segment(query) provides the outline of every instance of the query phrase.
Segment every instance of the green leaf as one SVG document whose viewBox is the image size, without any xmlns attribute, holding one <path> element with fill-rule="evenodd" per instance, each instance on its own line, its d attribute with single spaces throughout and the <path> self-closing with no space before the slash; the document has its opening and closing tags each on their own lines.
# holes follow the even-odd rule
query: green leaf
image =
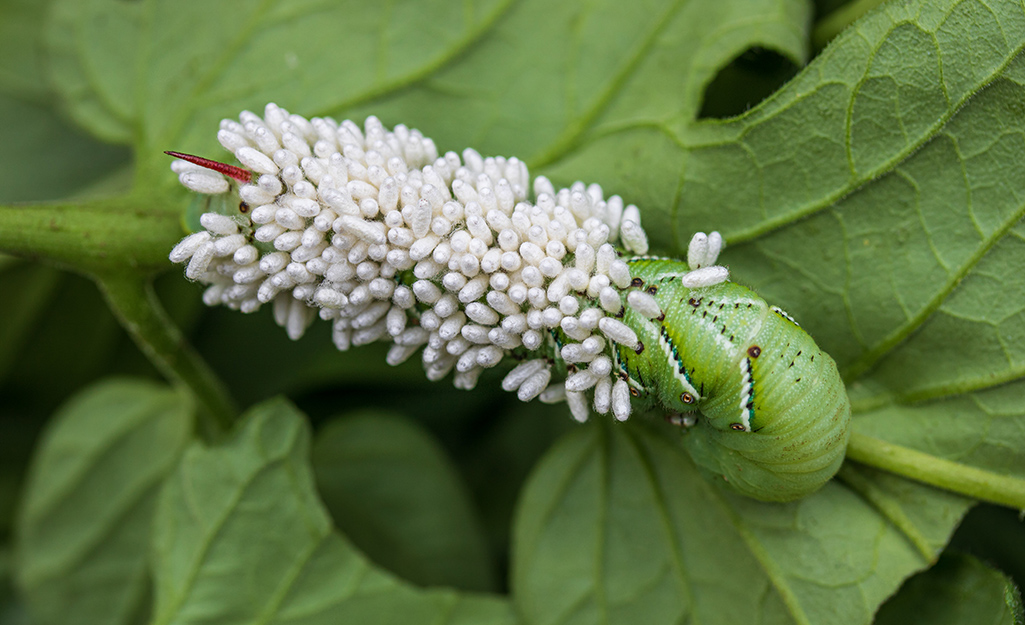
<svg viewBox="0 0 1025 625">
<path fill-rule="evenodd" d="M 7 93 L 17 94 L 24 98 L 41 98 L 49 94 L 44 58 L 45 54 L 42 40 L 46 14 L 50 3 L 46 0 L 8 0 L 0 6 L 0 90 Z"/>
<path fill-rule="evenodd" d="M 14 527 L 17 508 L 22 497 L 23 486 L 34 443 L 39 439 L 41 424 L 19 406 L 10 406 L 0 414 L 0 546 L 9 541 Z"/>
<path fill-rule="evenodd" d="M 4 321 L 15 334 L 4 346 L 5 374 L 3 389 L 6 399 L 0 410 L 10 410 L 17 406 L 47 414 L 55 410 L 60 402 L 107 372 L 113 356 L 124 341 L 124 336 L 91 282 L 83 278 L 30 263 L 23 263 L 0 274 L 0 286 L 9 299 L 4 302 Z M 73 356 L 69 358 L 69 345 Z"/>
<path fill-rule="evenodd" d="M 1025 302 L 1011 294 L 1025 292 L 1025 276 L 1015 269 L 1025 253 L 1025 223 L 1018 221 L 977 262 L 932 314 L 910 333 L 898 347 L 885 356 L 863 381 L 865 389 L 857 389 L 856 399 L 861 402 L 907 402 L 960 393 L 970 396 L 974 392 L 1005 382 L 1021 379 L 1025 372 L 1025 355 L 1020 350 L 1025 341 Z"/>
<path fill-rule="evenodd" d="M 134 138 L 137 109 L 137 76 L 147 70 L 141 46 L 143 18 L 147 3 L 141 2 L 120 3 L 116 6 L 109 0 L 87 0 L 83 2 L 65 2 L 54 0 L 47 24 L 46 39 L 51 80 L 59 93 L 63 95 L 70 114 L 81 125 L 109 142 L 128 143 Z M 126 72 L 126 63 L 128 59 L 135 61 Z"/>
<path fill-rule="evenodd" d="M 7 546 L 0 548 L 0 622 L 4 625 L 29 625 L 28 616 L 23 607 L 14 595 L 13 588 L 11 557 Z"/>
<path fill-rule="evenodd" d="M 375 563 L 418 585 L 446 585 L 468 590 L 491 591 L 496 589 L 495 569 L 481 524 L 465 487 L 445 453 L 431 435 L 413 422 L 397 415 L 373 411 L 367 411 L 332 420 L 317 433 L 312 453 L 312 461 L 319 492 L 338 529 Z"/>
<path fill-rule="evenodd" d="M 0 303 L 0 317 L 6 321 L 0 328 L 0 380 L 4 380 L 15 363 L 15 359 L 31 334 L 33 326 L 42 315 L 43 309 L 53 295 L 59 281 L 60 273 L 55 269 L 15 261 L 0 269 L 0 285 L 7 296 Z"/>
<path fill-rule="evenodd" d="M 191 435 L 191 405 L 178 393 L 155 383 L 130 380 L 110 380 L 87 389 L 68 402 L 55 416 L 33 460 L 18 521 L 15 576 L 34 622 L 43 624 L 68 622 L 105 624 L 145 622 L 148 616 L 150 584 L 147 553 L 149 534 L 160 486 L 175 464 Z"/>
<path fill-rule="evenodd" d="M 368 102 L 382 118 L 416 124 L 432 120 L 431 134 L 453 142 L 453 149 L 470 145 L 529 158 L 544 151 L 549 159 L 572 146 L 595 123 L 615 125 L 653 114 L 694 116 L 700 105 L 702 90 L 718 68 L 747 47 L 757 44 L 779 50 L 796 60 L 804 59 L 808 4 L 799 0 L 765 0 L 708 4 L 662 0 L 640 11 L 615 2 L 593 7 L 535 1 L 517 5 L 497 0 L 460 4 L 439 1 L 383 5 L 372 3 L 327 6 L 248 2 L 225 3 L 180 2 L 114 3 L 110 0 L 59 0 L 48 33 L 53 55 L 54 80 L 78 121 L 98 134 L 125 142 L 134 136 L 147 150 L 166 149 L 165 141 L 181 142 L 180 149 L 214 145 L 212 131 L 220 117 L 273 100 L 304 114 L 342 114 Z M 133 71 L 125 72 L 120 55 L 139 60 Z M 565 68 L 557 72 L 523 73 L 531 67 Z M 337 54 L 338 37 L 345 37 L 346 54 Z M 144 120 L 140 138 L 133 128 L 135 120 Z M 534 131 L 521 131 L 526 120 Z"/>
<path fill-rule="evenodd" d="M 578 424 L 571 418 L 564 405 L 541 405 L 520 402 L 503 391 L 496 385 L 486 410 L 495 417 L 482 428 L 479 437 L 471 439 L 465 457 L 461 463 L 465 477 L 474 493 L 474 498 L 478 503 L 495 552 L 507 557 L 512 529 L 513 512 L 522 489 L 532 469 L 559 437 L 577 428 Z M 483 386 L 487 379 L 482 379 L 477 386 Z M 487 393 L 487 389 L 482 388 L 476 392 Z M 503 400 L 507 404 L 499 409 Z"/>
<path fill-rule="evenodd" d="M 959 526 L 948 548 L 970 554 L 1005 573 L 1014 580 L 1019 587 L 1025 586 L 1025 518 L 1021 517 L 1018 510 L 986 504 L 982 504 L 973 508 Z"/>
<path fill-rule="evenodd" d="M 872 498 L 834 481 L 813 496 L 790 504 L 765 504 L 732 494 L 703 480 L 676 440 L 663 437 L 649 427 L 630 424 L 595 424 L 569 434 L 540 462 L 526 488 L 517 513 L 512 581 L 514 601 L 530 623 L 751 623 L 869 623 L 879 604 L 895 591 L 905 576 L 930 564 L 970 502 L 895 478 L 894 491 L 874 493 Z M 889 496 L 889 507 L 879 506 Z"/>
<path fill-rule="evenodd" d="M 96 140 L 61 118 L 50 108 L 20 101 L 0 93 L 0 117 L 18 122 L 0 125 L 0 145 L 17 158 L 4 159 L 4 167 L 0 168 L 0 202 L 42 201 L 62 198 L 109 174 L 114 169 L 127 166 L 129 154 L 126 149 L 109 145 Z"/>
<path fill-rule="evenodd" d="M 295 408 L 283 400 L 271 400 L 249 411 L 234 436 L 220 447 L 210 448 L 197 444 L 187 451 L 161 498 L 153 536 L 156 585 L 156 624 L 177 622 L 260 623 L 302 622 L 307 623 L 512 623 L 513 617 L 507 602 L 495 597 L 467 594 L 449 590 L 417 590 L 374 566 L 334 529 L 316 493 L 309 461 L 309 428 Z"/>
<path fill-rule="evenodd" d="M 899 242 L 898 234 L 920 234 L 907 242 L 922 246 L 930 236 L 948 235 L 935 243 L 957 243 L 958 229 L 926 219 L 909 223 L 899 219 L 916 200 L 926 209 L 937 210 L 963 195 L 980 173 L 961 170 L 991 149 L 1004 156 L 1001 141 L 1014 142 L 1014 125 L 995 136 L 992 132 L 1001 117 L 1014 124 L 1015 108 L 1004 105 L 995 111 L 990 103 L 1004 89 L 1016 90 L 1016 59 L 1025 38 L 1025 18 L 1018 3 L 996 2 L 989 6 L 974 0 L 889 4 L 866 17 L 840 37 L 802 73 L 766 103 L 734 121 L 691 126 L 688 160 L 677 217 L 680 237 L 709 226 L 729 226 L 722 232 L 728 241 L 743 242 L 816 214 L 817 230 L 802 228 L 832 243 L 842 215 L 862 219 L 868 214 L 910 227 L 910 233 L 889 232 L 878 222 L 873 232 Z M 998 205 L 977 216 L 982 222 L 974 238 L 995 228 L 1010 209 Z M 864 209 L 866 193 L 895 204 L 886 211 Z M 931 185 L 917 187 L 930 194 L 916 199 L 914 178 L 929 174 Z M 960 175 L 944 181 L 936 167 L 953 168 Z M 850 261 L 871 262 L 870 250 L 860 250 Z M 976 139 L 960 155 L 951 148 L 966 139 Z M 724 193 L 724 183 L 744 179 L 747 184 Z M 987 190 L 1000 200 L 1014 187 Z M 866 232 L 851 231 L 846 240 L 859 243 Z M 874 261 L 891 268 L 897 259 L 886 256 Z M 972 98 L 994 88 L 998 92 L 976 103 Z M 1015 156 L 1007 154 L 1013 160 L 999 165 L 1011 171 Z M 826 209 L 844 197 L 836 212 Z M 908 166 L 933 165 L 931 172 Z"/>
<path fill-rule="evenodd" d="M 966 625 L 989 624 L 1020 625 L 1023 621 L 1022 603 L 1019 590 L 1007 577 L 970 556 L 959 554 L 945 554 L 933 568 L 908 580 L 900 592 L 882 607 L 875 621 L 876 625 L 894 625 L 912 622 L 939 625 Z"/>
</svg>

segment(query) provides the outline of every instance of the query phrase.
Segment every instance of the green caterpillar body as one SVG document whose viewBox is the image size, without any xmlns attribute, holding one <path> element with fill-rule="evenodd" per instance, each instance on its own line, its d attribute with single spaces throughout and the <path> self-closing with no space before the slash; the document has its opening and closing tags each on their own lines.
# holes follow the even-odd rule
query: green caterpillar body
<svg viewBox="0 0 1025 625">
<path fill-rule="evenodd" d="M 850 404 L 834 361 L 787 315 L 745 287 L 729 282 L 693 289 L 682 286 L 679 278 L 689 270 L 685 263 L 671 259 L 637 258 L 628 261 L 634 286 L 652 295 L 665 313 L 661 319 L 649 319 L 627 308 L 623 321 L 637 332 L 643 346 L 637 350 L 617 345 L 616 364 L 635 398 L 664 407 L 673 421 L 685 426 L 683 443 L 703 471 L 727 481 L 737 492 L 766 501 L 790 501 L 816 491 L 840 469 L 849 437 Z"/>
</svg>

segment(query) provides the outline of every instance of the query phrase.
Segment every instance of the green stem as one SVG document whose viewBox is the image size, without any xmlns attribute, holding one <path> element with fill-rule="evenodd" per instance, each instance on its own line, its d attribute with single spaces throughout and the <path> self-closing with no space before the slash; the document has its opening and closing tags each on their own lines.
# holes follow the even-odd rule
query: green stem
<svg viewBox="0 0 1025 625">
<path fill-rule="evenodd" d="M 127 271 L 98 277 L 98 284 L 112 310 L 146 356 L 168 379 L 188 389 L 197 402 L 200 422 L 204 433 L 211 438 L 231 427 L 238 413 L 227 391 L 216 375 L 188 343 L 163 309 L 148 278 Z"/>
<path fill-rule="evenodd" d="M 925 483 L 978 499 L 1025 510 L 1025 480 L 995 473 L 967 465 L 939 458 L 935 456 L 905 447 L 896 445 L 855 432 L 851 436 L 846 458 L 868 465 L 895 473 Z"/>
<path fill-rule="evenodd" d="M 76 202 L 0 206 L 0 252 L 54 263 L 95 278 L 109 305 L 141 350 L 169 380 L 189 391 L 196 400 L 202 430 L 211 437 L 228 428 L 234 420 L 237 411 L 223 385 L 201 357 L 189 346 L 162 308 L 152 289 L 151 276 L 169 267 L 167 255 L 182 235 L 177 209 L 155 198 L 136 194 Z"/>
<path fill-rule="evenodd" d="M 813 30 L 811 39 L 815 50 L 820 50 L 824 47 L 843 30 L 870 10 L 883 3 L 886 0 L 854 0 L 831 13 L 817 23 Z"/>
<path fill-rule="evenodd" d="M 55 203 L 0 206 L 0 252 L 37 260 L 47 260 L 80 272 L 99 274 L 131 267 L 142 273 L 151 273 L 168 268 L 167 253 L 182 236 L 177 210 L 156 204 L 154 199 L 122 196 L 80 203 Z"/>
</svg>

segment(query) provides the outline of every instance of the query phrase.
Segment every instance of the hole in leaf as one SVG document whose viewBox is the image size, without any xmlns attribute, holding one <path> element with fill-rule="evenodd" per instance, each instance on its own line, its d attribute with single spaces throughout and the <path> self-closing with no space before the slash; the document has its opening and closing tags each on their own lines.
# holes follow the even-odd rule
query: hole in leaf
<svg viewBox="0 0 1025 625">
<path fill-rule="evenodd" d="M 815 0 L 815 21 L 817 22 L 828 16 L 835 11 L 848 4 L 851 4 L 851 0 Z"/>
<path fill-rule="evenodd" d="M 760 102 L 777 90 L 800 71 L 792 61 L 775 51 L 758 47 L 752 47 L 740 54 L 721 70 L 706 88 L 699 118 L 725 118 L 739 115 Z"/>
</svg>

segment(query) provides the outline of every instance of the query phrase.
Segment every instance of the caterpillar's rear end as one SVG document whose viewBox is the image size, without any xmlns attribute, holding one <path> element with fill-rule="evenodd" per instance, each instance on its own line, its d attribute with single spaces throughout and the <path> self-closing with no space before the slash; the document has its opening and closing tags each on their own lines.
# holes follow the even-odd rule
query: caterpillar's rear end
<svg viewBox="0 0 1025 625">
<path fill-rule="evenodd" d="M 638 333 L 646 347 L 640 355 L 624 354 L 625 374 L 648 381 L 655 397 L 672 415 L 699 411 L 698 417 L 679 419 L 686 424 L 683 443 L 701 468 L 743 494 L 767 501 L 786 501 L 800 498 L 818 489 L 838 471 L 844 457 L 849 434 L 850 407 L 845 388 L 834 363 L 791 318 L 744 287 L 729 282 L 701 289 L 687 289 L 674 279 L 685 265 L 674 260 L 648 259 L 631 262 L 631 270 L 655 296 L 666 313 L 664 320 L 627 319 L 642 329 Z"/>
<path fill-rule="evenodd" d="M 729 420 L 741 401 L 734 393 L 724 393 L 725 401 L 713 402 L 702 410 L 706 418 L 684 436 L 684 443 L 697 463 L 710 472 L 727 480 L 736 490 L 764 500 L 785 501 L 799 498 L 819 488 L 837 472 L 843 460 L 849 436 L 850 407 L 847 395 L 834 363 L 799 327 L 773 313 L 751 344 L 762 347 L 756 360 L 745 353 L 738 362 L 738 388 L 743 388 L 741 369 L 750 361 L 753 382 L 751 432 L 716 427 Z"/>
</svg>

